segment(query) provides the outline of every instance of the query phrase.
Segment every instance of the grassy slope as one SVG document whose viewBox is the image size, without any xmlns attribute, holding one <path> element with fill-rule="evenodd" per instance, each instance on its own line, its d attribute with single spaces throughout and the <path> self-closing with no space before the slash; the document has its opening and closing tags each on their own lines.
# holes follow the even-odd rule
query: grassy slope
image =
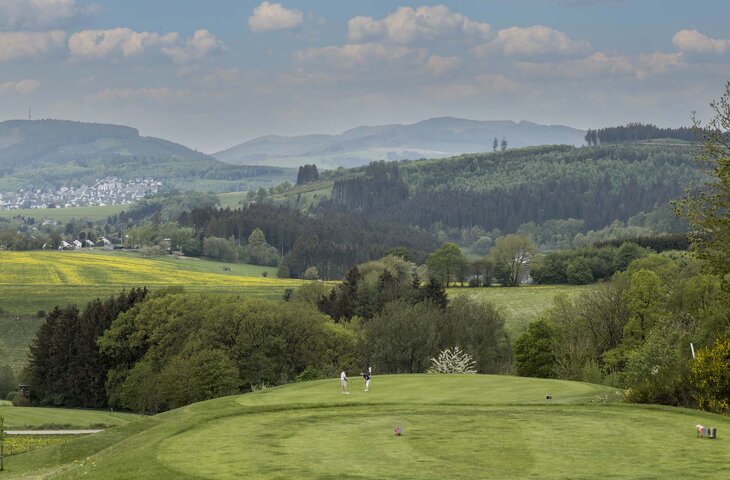
<svg viewBox="0 0 730 480">
<path fill-rule="evenodd" d="M 107 206 L 75 207 L 72 208 L 32 209 L 8 210 L 0 210 L 0 217 L 11 218 L 20 215 L 28 217 L 32 217 L 39 220 L 46 219 L 57 220 L 55 221 L 66 222 L 73 218 L 86 219 L 90 221 L 96 221 L 103 220 L 112 215 L 119 213 L 124 210 L 129 210 L 130 205 L 111 205 Z"/>
<path fill-rule="evenodd" d="M 534 285 L 509 288 L 500 287 L 480 288 L 449 288 L 447 292 L 449 296 L 464 295 L 470 296 L 479 300 L 491 302 L 504 314 L 506 327 L 512 338 L 516 338 L 532 321 L 537 320 L 541 313 L 552 306 L 555 295 L 566 295 L 573 298 L 591 286 L 553 285 Z"/>
<path fill-rule="evenodd" d="M 376 376 L 370 393 L 361 392 L 362 380 L 354 381 L 349 396 L 340 395 L 337 379 L 284 386 L 253 394 L 218 399 L 186 407 L 65 444 L 8 459 L 7 478 L 45 474 L 54 478 L 159 479 L 216 478 L 398 478 L 429 479 L 452 478 L 661 478 L 689 478 L 695 471 L 712 472 L 717 479 L 730 474 L 730 453 L 721 434 L 730 427 L 730 419 L 690 410 L 617 404 L 612 401 L 621 396 L 608 387 L 571 382 L 498 376 Z M 715 441 L 695 439 L 694 424 L 716 425 L 721 436 Z M 402 426 L 404 433 L 400 438 L 393 435 L 393 427 Z M 545 393 L 553 394 L 554 401 L 544 400 Z"/>
<path fill-rule="evenodd" d="M 58 429 L 76 429 L 103 428 L 121 425 L 125 425 L 130 422 L 140 420 L 140 416 L 128 413 L 121 413 L 96 410 L 24 407 L 0 406 L 0 416 L 4 416 L 5 430 L 49 428 Z"/>
</svg>

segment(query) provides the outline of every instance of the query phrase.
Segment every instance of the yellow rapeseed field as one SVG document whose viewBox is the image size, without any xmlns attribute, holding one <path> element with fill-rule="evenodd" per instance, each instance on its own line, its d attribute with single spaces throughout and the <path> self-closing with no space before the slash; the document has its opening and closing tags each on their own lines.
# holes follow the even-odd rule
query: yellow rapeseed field
<svg viewBox="0 0 730 480">
<path fill-rule="evenodd" d="M 95 286 L 112 285 L 126 286 L 143 285 L 152 286 L 171 285 L 217 287 L 294 287 L 303 283 L 297 280 L 234 275 L 225 273 L 198 271 L 188 268 L 187 260 L 173 261 L 164 261 L 152 258 L 144 258 L 127 255 L 72 251 L 32 251 L 28 252 L 0 252 L 0 285 L 20 286 L 63 285 Z"/>
</svg>

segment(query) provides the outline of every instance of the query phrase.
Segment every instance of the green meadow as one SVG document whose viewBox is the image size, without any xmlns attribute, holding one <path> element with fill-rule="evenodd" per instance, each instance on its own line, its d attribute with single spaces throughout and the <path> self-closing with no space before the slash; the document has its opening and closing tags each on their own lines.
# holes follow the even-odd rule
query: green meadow
<svg viewBox="0 0 730 480">
<path fill-rule="evenodd" d="M 130 205 L 109 205 L 107 206 L 98 206 L 80 207 L 58 208 L 30 209 L 6 210 L 0 210 L 0 217 L 11 218 L 20 215 L 27 217 L 32 217 L 39 220 L 48 219 L 63 222 L 67 222 L 73 218 L 82 219 L 86 219 L 90 221 L 98 221 L 103 220 L 112 215 L 117 214 L 124 210 L 129 210 Z"/>
<path fill-rule="evenodd" d="M 16 407 L 0 404 L 0 414 L 4 419 L 5 430 L 42 429 L 89 429 L 106 428 L 123 425 L 143 418 L 134 414 L 95 410 L 73 409 L 30 407 Z"/>
<path fill-rule="evenodd" d="M 350 385 L 351 395 L 341 395 L 337 379 L 299 383 L 239 396 L 219 398 L 128 423 L 95 434 L 6 459 L 5 478 L 184 479 L 284 478 L 353 479 L 531 478 L 570 479 L 641 478 L 647 479 L 690 478 L 711 470 L 718 479 L 730 474 L 730 454 L 723 432 L 730 431 L 730 418 L 685 409 L 621 404 L 622 393 L 609 387 L 576 382 L 487 375 L 421 375 L 374 376 L 371 392 L 363 392 L 359 376 Z M 719 435 L 717 440 L 696 438 L 694 424 L 716 426 Z M 395 435 L 395 427 L 403 429 L 400 436 Z"/>
<path fill-rule="evenodd" d="M 471 288 L 453 287 L 446 290 L 450 297 L 461 295 L 466 295 L 481 301 L 493 303 L 500 311 L 504 315 L 506 328 L 509 334 L 514 338 L 527 328 L 530 323 L 538 319 L 542 313 L 553 305 L 554 298 L 558 295 L 564 295 L 570 298 L 574 298 L 592 286 L 558 285 L 529 285 L 531 286 L 507 287 Z"/>
</svg>

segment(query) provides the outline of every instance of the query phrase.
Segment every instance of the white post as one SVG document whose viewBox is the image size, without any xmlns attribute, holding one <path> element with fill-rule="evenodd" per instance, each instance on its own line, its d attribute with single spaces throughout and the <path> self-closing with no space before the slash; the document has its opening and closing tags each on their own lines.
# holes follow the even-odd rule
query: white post
<svg viewBox="0 0 730 480">
<path fill-rule="evenodd" d="M 696 358 L 693 343 L 690 343 L 691 350 L 693 359 L 695 359 Z"/>
</svg>

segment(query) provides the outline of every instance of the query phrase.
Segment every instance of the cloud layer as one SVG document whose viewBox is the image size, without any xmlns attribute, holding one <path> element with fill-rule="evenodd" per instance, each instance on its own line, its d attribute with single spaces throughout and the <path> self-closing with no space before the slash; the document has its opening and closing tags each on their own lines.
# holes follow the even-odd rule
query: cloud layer
<svg viewBox="0 0 730 480">
<path fill-rule="evenodd" d="M 304 19 L 304 15 L 301 11 L 294 9 L 288 9 L 284 7 L 279 3 L 271 3 L 267 1 L 263 1 L 259 6 L 254 9 L 253 14 L 249 17 L 248 22 L 249 26 L 253 32 L 275 31 L 289 29 L 297 27 L 303 23 Z"/>
<path fill-rule="evenodd" d="M 723 54 L 730 49 L 730 39 L 715 39 L 705 35 L 696 30 L 681 30 L 674 35 L 672 41 L 675 46 L 682 51 L 689 52 L 708 53 Z"/>
<path fill-rule="evenodd" d="M 95 5 L 85 6 L 80 6 L 73 0 L 0 0 L 0 29 L 15 30 L 40 30 L 65 26 L 90 17 L 99 12 L 99 7 Z"/>
<path fill-rule="evenodd" d="M 348 38 L 352 41 L 359 42 L 367 40 L 380 40 L 400 44 L 408 44 L 416 42 L 461 39 L 465 38 L 484 39 L 489 37 L 492 27 L 486 23 L 473 21 L 462 14 L 450 11 L 445 5 L 423 6 L 417 8 L 407 7 L 400 7 L 393 13 L 380 20 L 365 16 L 357 16 L 348 21 Z"/>
<path fill-rule="evenodd" d="M 27 95 L 32 93 L 36 91 L 40 86 L 40 82 L 34 79 L 26 79 L 16 82 L 8 82 L 0 83 L 0 95 L 10 94 L 15 93 L 22 95 Z"/>
<path fill-rule="evenodd" d="M 3 62 L 22 59 L 34 59 L 42 57 L 52 52 L 65 48 L 66 33 L 58 30 L 43 32 L 31 32 L 27 31 L 13 32 L 0 32 L 0 62 Z"/>
</svg>

